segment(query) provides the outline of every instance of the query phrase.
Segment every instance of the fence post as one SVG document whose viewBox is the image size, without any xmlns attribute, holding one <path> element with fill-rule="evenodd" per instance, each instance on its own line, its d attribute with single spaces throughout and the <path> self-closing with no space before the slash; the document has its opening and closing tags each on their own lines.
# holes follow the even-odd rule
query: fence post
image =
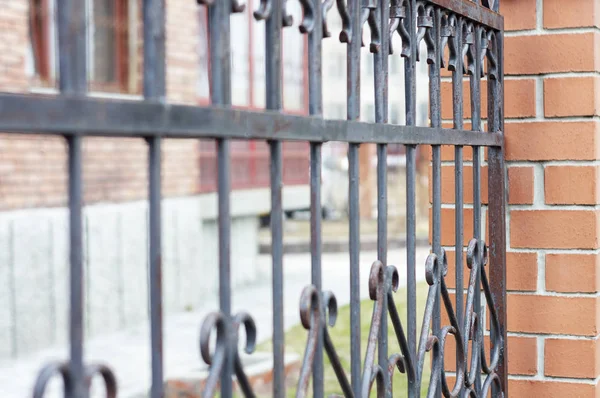
<svg viewBox="0 0 600 398">
<path fill-rule="evenodd" d="M 536 396 L 555 397 L 569 396 L 596 397 L 600 391 L 597 381 L 600 374 L 598 345 L 599 323 L 598 307 L 600 230 L 599 193 L 600 173 L 598 145 L 599 133 L 598 125 L 600 85 L 598 55 L 598 18 L 600 11 L 595 0 L 568 2 L 557 0 L 503 0 L 501 6 L 507 32 L 505 40 L 506 157 L 508 167 L 509 201 L 507 269 L 508 309 L 509 390 L 514 397 Z"/>
<path fill-rule="evenodd" d="M 509 396 L 520 397 L 538 396 L 553 397 L 573 396 L 594 397 L 600 392 L 598 381 L 600 370 L 598 295 L 600 291 L 600 162 L 599 139 L 600 93 L 598 33 L 600 11 L 595 0 L 582 0 L 567 4 L 559 0 L 502 0 L 500 11 L 505 17 L 504 63 L 505 133 L 508 198 L 507 207 L 506 266 Z M 442 149 L 442 190 L 444 203 L 454 203 L 454 154 L 449 146 Z M 488 192 L 482 191 L 483 205 L 490 199 L 486 220 L 486 240 L 490 246 L 490 279 L 494 278 L 493 242 L 497 240 L 494 226 L 489 224 L 495 206 L 492 199 L 495 189 L 491 186 Z M 445 72 L 442 83 L 442 114 L 446 128 L 452 126 L 452 82 Z M 492 150 L 484 156 L 488 167 L 482 170 L 482 179 L 497 168 Z M 453 286 L 454 252 L 448 249 L 450 271 L 446 279 Z M 454 210 L 446 207 L 442 222 L 453 226 Z M 464 195 L 473 190 L 469 171 L 464 171 Z M 469 168 L 473 153 L 465 147 L 465 167 Z M 446 368 L 453 370 L 454 364 L 446 362 Z"/>
</svg>

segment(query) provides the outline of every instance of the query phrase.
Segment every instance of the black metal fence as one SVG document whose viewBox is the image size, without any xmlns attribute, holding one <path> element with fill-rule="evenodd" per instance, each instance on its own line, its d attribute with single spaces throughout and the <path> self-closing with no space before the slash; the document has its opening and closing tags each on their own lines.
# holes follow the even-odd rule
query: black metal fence
<svg viewBox="0 0 600 398">
<path fill-rule="evenodd" d="M 107 366 L 83 363 L 84 303 L 82 229 L 82 137 L 96 135 L 115 137 L 145 137 L 149 150 L 149 266 L 152 366 L 151 398 L 163 397 L 161 234 L 161 138 L 213 138 L 217 140 L 220 310 L 205 318 L 200 334 L 200 355 L 211 367 L 202 395 L 232 397 L 234 374 L 244 396 L 254 396 L 238 355 L 238 332 L 244 327 L 251 351 L 256 328 L 249 313 L 231 314 L 230 220 L 230 139 L 267 139 L 270 149 L 273 323 L 273 397 L 285 397 L 284 370 L 282 184 L 282 140 L 310 141 L 312 285 L 305 288 L 300 303 L 301 322 L 308 331 L 308 341 L 295 396 L 324 396 L 324 355 L 328 356 L 345 397 L 369 396 L 372 388 L 378 396 L 394 396 L 391 379 L 395 371 L 406 373 L 409 397 L 420 397 L 422 384 L 430 397 L 500 397 L 507 394 L 505 267 L 505 190 L 503 148 L 503 19 L 498 13 L 498 0 L 475 0 L 335 0 L 344 27 L 338 38 L 347 46 L 347 121 L 322 120 L 321 43 L 330 34 L 325 20 L 334 0 L 302 0 L 304 15 L 299 31 L 308 35 L 309 117 L 282 114 L 282 86 L 281 31 L 292 23 L 285 10 L 285 0 L 262 0 L 255 17 L 266 22 L 266 112 L 254 112 L 230 109 L 231 96 L 229 15 L 245 7 L 236 0 L 198 0 L 209 12 L 211 107 L 198 107 L 165 104 L 165 0 L 143 0 L 144 44 L 144 101 L 103 100 L 87 96 L 85 0 L 58 0 L 60 95 L 52 97 L 0 94 L 0 130 L 10 132 L 63 135 L 68 142 L 70 253 L 70 359 L 44 367 L 34 387 L 34 397 L 42 397 L 48 380 L 58 374 L 64 379 L 66 397 L 87 397 L 90 378 L 98 374 L 104 379 L 108 397 L 117 396 L 116 378 Z M 321 144 L 332 140 L 348 142 L 350 215 L 351 365 L 348 376 L 339 359 L 328 332 L 337 311 L 334 293 L 321 291 L 321 222 L 320 183 Z M 375 304 L 365 357 L 361 357 L 359 274 L 359 171 L 358 152 L 360 143 L 377 143 L 378 219 L 378 257 L 372 265 L 368 289 Z M 387 263 L 387 219 L 386 166 L 387 144 L 405 144 L 407 161 L 407 320 L 401 321 L 394 301 L 399 271 Z M 426 278 L 429 290 L 420 333 L 417 337 L 415 254 L 415 212 L 416 146 L 431 145 L 433 158 L 432 252 L 426 262 Z M 441 238 L 441 145 L 454 145 L 455 165 L 456 300 L 453 304 L 444 278 L 448 265 Z M 360 52 L 364 25 L 369 24 L 375 74 L 375 124 L 358 123 L 360 104 Z M 406 126 L 387 125 L 388 58 L 392 56 L 404 57 Z M 464 251 L 463 146 L 473 147 L 473 238 Z M 416 64 L 420 61 L 429 63 L 430 128 L 416 126 Z M 442 128 L 441 103 L 441 68 L 452 71 L 453 128 Z M 481 186 L 482 147 L 487 147 L 489 250 L 483 239 Z M 469 79 L 471 130 L 465 130 L 463 116 L 463 79 Z M 444 354 L 456 356 L 455 383 L 449 385 L 444 367 Z M 484 78 L 487 85 L 487 132 L 482 132 L 481 85 Z M 487 359 L 484 344 L 487 316 L 490 321 L 491 353 Z M 466 301 L 463 289 L 463 255 L 470 270 Z M 388 353 L 388 338 L 398 339 L 400 353 Z M 449 334 L 457 347 L 451 354 L 444 349 Z M 428 357 L 431 361 L 431 379 L 422 380 Z M 398 33 L 402 48 L 391 49 L 391 38 Z M 419 60 L 419 46 L 426 46 L 427 59 Z M 392 323 L 395 336 L 387 336 L 388 320 Z M 209 342 L 215 330 L 217 342 L 213 351 Z M 441 312 L 446 312 L 449 324 L 441 325 Z M 489 258 L 489 279 L 485 268 Z"/>
</svg>

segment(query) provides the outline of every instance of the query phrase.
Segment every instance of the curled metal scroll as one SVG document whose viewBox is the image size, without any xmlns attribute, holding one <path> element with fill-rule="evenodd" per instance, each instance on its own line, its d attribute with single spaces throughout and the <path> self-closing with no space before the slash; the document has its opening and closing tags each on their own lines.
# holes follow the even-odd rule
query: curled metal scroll
<svg viewBox="0 0 600 398">
<path fill-rule="evenodd" d="M 245 330 L 246 338 L 246 343 L 244 347 L 245 354 L 251 354 L 255 351 L 257 333 L 255 323 L 252 317 L 247 312 L 242 312 L 235 315 L 233 319 L 233 339 L 232 346 L 234 350 L 234 368 L 238 383 L 245 397 L 247 398 L 255 396 L 250 383 L 244 371 L 241 359 L 239 353 L 239 344 L 238 346 L 240 328 L 243 326 Z"/>
<path fill-rule="evenodd" d="M 200 351 L 202 359 L 210 367 L 209 374 L 202 392 L 202 397 L 212 397 L 216 394 L 220 377 L 223 371 L 226 356 L 232 354 L 235 374 L 239 387 L 246 398 L 255 397 L 252 387 L 244 371 L 239 351 L 239 344 L 240 328 L 244 328 L 246 336 L 246 343 L 244 349 L 247 354 L 253 353 L 256 345 L 256 327 L 253 319 L 247 312 L 241 312 L 230 318 L 219 312 L 212 312 L 205 318 L 201 328 L 200 337 Z M 216 344 L 213 352 L 211 350 L 211 335 L 216 331 Z"/>
<path fill-rule="evenodd" d="M 209 374 L 206 380 L 202 394 L 203 398 L 214 396 L 217 390 L 220 375 L 222 373 L 228 351 L 228 345 L 229 325 L 225 316 L 219 312 L 212 312 L 204 320 L 201 327 L 200 336 L 200 353 L 203 360 L 210 368 Z M 214 330 L 216 333 L 216 344 L 214 352 L 211 352 L 211 337 Z"/>
<path fill-rule="evenodd" d="M 417 389 L 421 387 L 426 358 L 431 355 L 432 370 L 428 386 L 428 397 L 434 396 L 441 384 L 441 392 L 445 398 L 478 397 L 474 384 L 477 377 L 477 364 L 481 363 L 483 371 L 488 375 L 482 391 L 487 391 L 492 384 L 501 387 L 495 371 L 498 365 L 502 343 L 498 319 L 484 267 L 487 262 L 487 248 L 483 242 L 472 238 L 467 249 L 467 265 L 471 269 L 464 322 L 459 324 L 445 279 L 448 268 L 446 253 L 442 249 L 442 255 L 430 254 L 425 262 L 425 278 L 429 286 L 416 358 L 409 351 L 407 340 L 394 300 L 394 294 L 398 286 L 398 272 L 394 266 L 384 266 L 379 260 L 372 264 L 369 279 L 369 296 L 374 303 L 361 381 L 361 397 L 368 397 L 375 384 L 378 397 L 393 394 L 393 375 L 396 370 L 407 375 L 409 383 L 416 383 Z M 307 397 L 313 359 L 316 351 L 319 332 L 324 334 L 325 347 L 345 397 L 355 397 L 328 333 L 326 324 L 334 327 L 337 308 L 334 295 L 328 291 L 321 296 L 313 285 L 304 289 L 300 303 L 300 313 L 302 324 L 309 332 L 306 349 L 296 397 Z M 390 355 L 387 366 L 388 380 L 386 386 L 383 371 L 376 361 L 375 355 L 383 316 L 389 315 L 401 352 Z M 480 278 L 489 308 L 492 326 L 496 332 L 490 365 L 486 364 L 483 340 L 483 331 L 474 306 L 474 298 L 480 292 L 475 282 Z M 448 383 L 444 367 L 445 344 L 450 334 L 454 338 L 456 347 L 454 352 L 457 362 L 456 377 L 452 387 Z M 433 317 L 434 305 L 440 299 L 450 322 L 436 334 L 432 334 L 430 326 Z M 384 299 L 387 295 L 389 314 L 384 314 Z M 469 341 L 471 353 L 469 362 Z"/>
<path fill-rule="evenodd" d="M 377 384 L 378 398 L 380 395 L 380 383 L 383 383 L 379 379 L 383 380 L 382 370 L 376 361 L 376 352 L 382 317 L 387 316 L 384 313 L 384 297 L 386 294 L 386 280 L 387 278 L 385 266 L 379 261 L 375 261 L 371 267 L 369 279 L 369 297 L 375 302 L 372 315 L 364 363 L 361 391 L 363 396 L 369 396 L 373 381 L 377 378 Z M 399 280 L 396 276 L 395 281 Z"/>
<path fill-rule="evenodd" d="M 58 376 L 62 379 L 65 392 L 70 391 L 73 387 L 73 381 L 69 366 L 69 362 L 54 362 L 46 365 L 39 373 L 34 386 L 32 398 L 43 398 L 45 393 L 46 388 L 51 379 Z M 106 398 L 116 398 L 118 389 L 117 381 L 115 376 L 111 369 L 107 366 L 102 364 L 93 364 L 85 367 L 85 378 L 86 388 L 89 390 L 92 380 L 96 375 L 100 376 L 104 383 L 106 394 Z"/>
<path fill-rule="evenodd" d="M 71 380 L 68 362 L 54 362 L 45 366 L 39 373 L 34 386 L 33 394 L 33 398 L 43 398 L 47 385 L 52 378 L 59 375 L 62 378 L 65 391 L 69 391 L 71 388 Z"/>
<path fill-rule="evenodd" d="M 304 358 L 297 387 L 296 397 L 299 398 L 308 396 L 308 388 L 313 366 L 313 361 L 317 346 L 319 333 L 323 333 L 324 346 L 343 393 L 347 397 L 354 397 L 352 389 L 338 355 L 328 332 L 327 326 L 334 327 L 337 316 L 337 301 L 332 293 L 327 291 L 322 293 L 322 296 L 312 284 L 303 289 L 300 301 L 300 317 L 303 327 L 309 331 Z"/>
</svg>

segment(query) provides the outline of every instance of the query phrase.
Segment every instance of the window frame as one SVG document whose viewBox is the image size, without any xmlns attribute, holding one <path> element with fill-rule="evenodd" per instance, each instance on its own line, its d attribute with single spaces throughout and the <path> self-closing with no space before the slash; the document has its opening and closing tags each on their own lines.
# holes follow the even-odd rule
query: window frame
<svg viewBox="0 0 600 398">
<path fill-rule="evenodd" d="M 109 94 L 141 94 L 141 87 L 137 84 L 132 84 L 131 63 L 133 61 L 130 52 L 131 31 L 138 25 L 133 25 L 130 16 L 130 0 L 113 0 L 115 8 L 115 18 L 113 26 L 115 41 L 115 82 L 101 83 L 94 81 L 94 67 L 93 63 L 94 39 L 93 0 L 87 0 L 87 21 L 88 27 L 87 31 L 88 71 L 88 85 L 90 91 Z M 32 78 L 35 86 L 46 88 L 56 87 L 59 74 L 56 60 L 58 53 L 57 43 L 53 46 L 51 42 L 57 37 L 57 25 L 54 12 L 56 5 L 56 0 L 29 0 L 29 35 L 33 68 Z M 138 7 L 140 6 L 139 1 L 134 0 Z M 35 2 L 39 2 L 40 7 L 36 7 Z"/>
</svg>

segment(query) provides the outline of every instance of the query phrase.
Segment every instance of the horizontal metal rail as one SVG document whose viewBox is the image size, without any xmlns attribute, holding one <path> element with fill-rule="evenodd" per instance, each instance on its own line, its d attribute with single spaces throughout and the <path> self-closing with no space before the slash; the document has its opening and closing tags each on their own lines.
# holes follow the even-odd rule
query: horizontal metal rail
<svg viewBox="0 0 600 398">
<path fill-rule="evenodd" d="M 504 20 L 503 16 L 493 11 L 474 2 L 461 0 L 426 0 L 429 2 L 450 11 L 454 12 L 459 15 L 474 22 L 477 22 L 490 28 L 501 31 L 504 31 Z"/>
<path fill-rule="evenodd" d="M 117 137 L 209 138 L 253 139 L 320 142 L 339 141 L 354 143 L 386 143 L 416 145 L 458 145 L 503 146 L 503 137 L 500 132 L 490 133 L 440 128 L 378 124 L 341 120 L 329 120 L 308 116 L 288 115 L 273 111 L 254 112 L 214 106 L 200 107 L 144 101 L 111 100 L 83 97 L 38 97 L 4 94 L 0 98 L 0 131 L 31 133 L 86 135 Z"/>
</svg>

